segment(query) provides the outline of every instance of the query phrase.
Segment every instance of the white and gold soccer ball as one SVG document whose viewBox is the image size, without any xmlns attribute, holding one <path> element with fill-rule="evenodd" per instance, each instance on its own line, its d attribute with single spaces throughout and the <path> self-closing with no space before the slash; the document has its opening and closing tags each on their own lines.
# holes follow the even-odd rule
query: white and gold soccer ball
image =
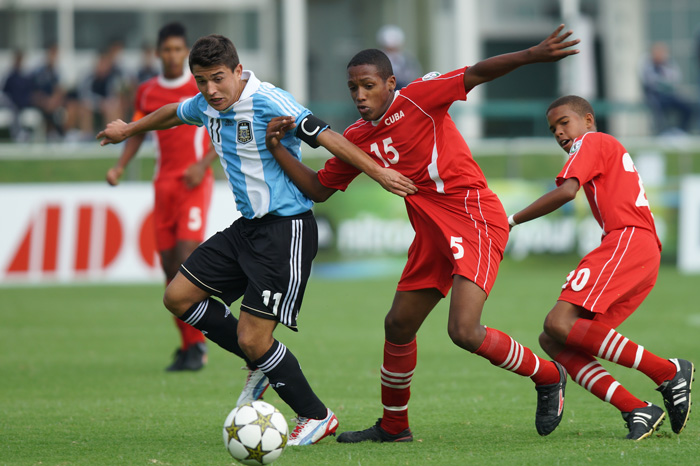
<svg viewBox="0 0 700 466">
<path fill-rule="evenodd" d="M 235 407 L 228 415 L 223 426 L 223 440 L 229 453 L 238 461 L 246 465 L 263 465 L 272 463 L 281 455 L 287 443 L 288 435 L 288 425 L 282 413 L 272 405 L 260 400 Z"/>
</svg>

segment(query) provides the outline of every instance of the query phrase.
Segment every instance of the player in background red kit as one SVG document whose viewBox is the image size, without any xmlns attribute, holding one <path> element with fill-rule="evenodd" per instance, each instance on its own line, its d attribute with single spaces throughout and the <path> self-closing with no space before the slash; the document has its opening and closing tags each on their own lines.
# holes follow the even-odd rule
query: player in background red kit
<svg viewBox="0 0 700 466">
<path fill-rule="evenodd" d="M 209 164 L 218 156 L 209 143 L 209 139 L 204 128 L 187 125 L 156 132 L 157 163 L 154 177 L 155 201 L 153 215 L 156 243 L 167 284 L 173 279 L 180 265 L 205 238 L 206 223 L 213 189 L 213 174 Z M 162 66 L 162 74 L 152 78 L 141 84 L 136 92 L 134 122 L 166 104 L 185 100 L 199 92 L 194 79 L 185 63 L 188 53 L 185 28 L 177 23 L 170 23 L 159 30 L 157 50 Z M 174 362 L 165 370 L 171 371 L 200 370 L 206 362 L 206 351 L 205 338 L 201 332 L 175 317 L 175 321 L 181 336 L 181 346 L 177 349 Z M 125 167 L 136 154 L 145 139 L 145 132 L 128 139 L 119 160 L 107 173 L 106 178 L 110 185 L 117 185 Z"/>
<path fill-rule="evenodd" d="M 381 375 L 383 415 L 376 424 L 365 430 L 345 432 L 338 437 L 338 442 L 353 443 L 365 441 L 404 442 L 414 439 L 407 420 L 411 381 L 416 367 L 416 334 L 425 319 L 439 301 L 452 289 L 447 333 L 456 345 L 485 358 L 494 365 L 531 378 L 537 389 L 536 428 L 541 435 L 549 435 L 560 422 L 563 410 L 566 373 L 562 365 L 542 359 L 506 334 L 480 324 L 483 306 L 496 277 L 508 237 L 507 217 L 499 199 L 488 187 L 484 176 L 448 112 L 453 102 L 466 99 L 468 92 L 476 86 L 494 79 L 526 64 L 556 61 L 579 51 L 569 48 L 579 41 L 566 41 L 572 32 L 561 33 L 563 24 L 538 45 L 522 51 L 496 56 L 446 74 L 430 73 L 398 91 L 389 59 L 377 49 L 362 50 L 347 64 L 348 88 L 362 118 L 345 131 L 344 136 L 365 151 L 381 166 L 390 167 L 412 180 L 418 191 L 405 197 L 407 212 L 416 234 L 390 310 L 385 319 L 385 344 Z M 318 174 L 290 156 L 278 140 L 294 125 L 292 119 L 283 117 L 269 123 L 267 138 L 268 147 L 292 180 L 314 201 L 322 202 L 337 190 L 344 190 L 360 172 L 353 166 L 332 157 Z"/>
<path fill-rule="evenodd" d="M 548 214 L 574 198 L 582 186 L 594 216 L 603 230 L 601 245 L 586 255 L 567 277 L 558 301 L 546 317 L 540 342 L 543 349 L 566 368 L 573 380 L 598 397 L 619 409 L 629 429 L 628 439 L 639 440 L 650 436 L 665 418 L 663 409 L 633 396 L 597 362 L 596 357 L 638 370 L 653 380 L 663 397 L 673 432 L 680 433 L 686 424 L 690 410 L 691 392 L 694 364 L 682 359 L 662 359 L 613 330 L 635 311 L 652 289 L 656 281 L 659 268 L 661 246 L 641 179 L 627 151 L 613 136 L 596 131 L 594 111 L 589 102 L 579 96 L 565 96 L 554 101 L 546 111 L 549 127 L 558 144 L 569 154 L 569 159 L 556 179 L 557 187 L 508 219 L 511 227 Z"/>
</svg>

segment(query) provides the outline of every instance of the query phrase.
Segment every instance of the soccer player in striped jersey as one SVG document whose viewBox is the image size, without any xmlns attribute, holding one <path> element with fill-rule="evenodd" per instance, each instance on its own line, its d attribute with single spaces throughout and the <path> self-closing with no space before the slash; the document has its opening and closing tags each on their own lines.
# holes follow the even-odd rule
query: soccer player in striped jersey
<svg viewBox="0 0 700 466">
<path fill-rule="evenodd" d="M 180 265 L 205 238 L 206 225 L 213 187 L 213 175 L 210 165 L 217 155 L 210 145 L 204 127 L 182 126 L 177 128 L 155 132 L 157 157 L 154 181 L 155 201 L 153 215 L 155 238 L 167 284 L 174 278 Z M 157 53 L 161 62 L 162 73 L 141 84 L 136 91 L 134 121 L 138 120 L 168 103 L 182 101 L 198 93 L 194 78 L 185 64 L 189 50 L 184 26 L 178 23 L 170 23 L 160 29 L 157 42 Z M 169 371 L 200 370 L 206 362 L 205 336 L 198 330 L 173 316 L 181 338 L 181 346 L 175 351 L 175 361 L 165 369 Z M 127 165 L 136 155 L 146 136 L 142 133 L 127 140 L 119 159 L 106 175 L 107 182 L 116 187 Z"/>
<path fill-rule="evenodd" d="M 639 440 L 650 436 L 664 420 L 664 410 L 631 394 L 602 367 L 596 357 L 642 372 L 658 386 L 669 416 L 672 429 L 677 435 L 685 427 L 690 410 L 694 364 L 684 359 L 662 359 L 614 330 L 635 311 L 654 287 L 659 269 L 661 245 L 641 179 L 628 152 L 614 137 L 597 131 L 593 108 L 587 100 L 577 96 L 566 96 L 553 101 L 546 114 L 550 130 L 558 143 L 570 156 L 556 179 L 557 187 L 508 219 L 511 227 L 548 214 L 573 199 L 582 186 L 593 215 L 603 230 L 601 245 L 586 255 L 566 278 L 558 301 L 546 317 L 540 342 L 543 349 L 566 368 L 573 380 L 598 397 L 619 409 L 629 429 L 628 439 Z"/>
<path fill-rule="evenodd" d="M 474 65 L 444 74 L 430 73 L 397 91 L 390 60 L 381 50 L 369 49 L 357 53 L 347 65 L 348 87 L 361 118 L 344 132 L 345 136 L 371 156 L 378 165 L 393 168 L 412 180 L 418 189 L 416 193 L 405 197 L 407 212 L 415 232 L 415 238 L 408 251 L 408 260 L 399 282 L 393 303 L 385 319 L 385 339 L 381 380 L 383 415 L 376 424 L 364 430 L 343 432 L 338 438 L 338 442 L 353 443 L 365 441 L 404 442 L 414 439 L 407 420 L 410 388 L 417 361 L 417 332 L 434 307 L 452 289 L 447 333 L 455 344 L 486 359 L 494 365 L 532 379 L 537 392 L 536 429 L 542 435 L 548 435 L 558 426 L 563 413 L 566 372 L 560 364 L 542 359 L 507 334 L 481 324 L 483 307 L 496 278 L 509 233 L 507 217 L 498 197 L 489 189 L 485 177 L 447 111 L 455 101 L 464 100 L 473 88 L 530 63 L 556 61 L 578 52 L 572 48 L 579 40 L 566 41 L 572 31 L 562 33 L 563 24 L 539 44 L 525 50 L 489 58 Z M 315 201 L 323 201 L 338 190 L 344 190 L 359 173 L 358 168 L 332 157 L 318 174 L 291 156 L 278 141 L 294 124 L 292 117 L 273 120 L 268 128 L 268 146 L 290 177 Z"/>
<path fill-rule="evenodd" d="M 200 93 L 180 103 L 168 104 L 135 122 L 113 121 L 97 135 L 102 145 L 119 142 L 146 131 L 165 129 L 185 123 L 205 127 L 218 154 L 242 217 L 200 245 L 182 265 L 165 292 L 164 303 L 174 315 L 203 332 L 209 339 L 245 360 L 250 372 L 246 385 L 238 400 L 239 404 L 258 399 L 269 384 L 297 414 L 296 424 L 289 437 L 289 445 L 311 445 L 336 432 L 338 420 L 313 392 L 292 352 L 272 335 L 278 323 L 296 331 L 298 314 L 317 247 L 317 227 L 311 210 L 312 202 L 287 177 L 266 147 L 265 138 L 268 122 L 276 116 L 292 115 L 299 130 L 288 135 L 281 143 L 300 160 L 301 140 L 314 147 L 322 145 L 335 155 L 353 162 L 390 192 L 403 196 L 416 191 L 411 181 L 394 170 L 379 167 L 364 153 L 294 100 L 289 93 L 257 78 L 252 71 L 242 69 L 234 43 L 221 35 L 209 35 L 196 41 L 190 53 L 189 64 Z M 233 316 L 227 306 L 242 297 L 239 320 Z"/>
</svg>

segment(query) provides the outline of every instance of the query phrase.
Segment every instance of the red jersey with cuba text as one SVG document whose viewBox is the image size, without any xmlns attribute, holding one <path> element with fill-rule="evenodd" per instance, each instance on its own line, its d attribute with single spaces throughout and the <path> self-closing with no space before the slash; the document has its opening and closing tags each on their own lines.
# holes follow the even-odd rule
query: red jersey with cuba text
<svg viewBox="0 0 700 466">
<path fill-rule="evenodd" d="M 205 128 L 189 125 L 180 125 L 169 129 L 155 131 L 157 162 L 154 180 L 181 178 L 187 167 L 201 159 L 209 148 L 209 140 Z M 188 69 L 180 78 L 169 80 L 160 75 L 147 80 L 138 87 L 135 99 L 135 111 L 133 119 L 135 121 L 167 104 L 180 102 L 195 95 L 199 92 L 194 79 Z M 213 176 L 211 168 L 207 168 L 207 177 Z"/>
<path fill-rule="evenodd" d="M 410 178 L 419 189 L 418 194 L 425 191 L 450 194 L 462 188 L 486 188 L 487 183 L 482 171 L 473 158 L 469 148 L 447 112 L 454 101 L 467 99 L 463 80 L 464 68 L 443 75 L 431 73 L 396 92 L 392 103 L 385 114 L 379 120 L 372 122 L 360 120 L 346 129 L 344 136 L 374 158 L 380 165 L 391 168 Z M 319 175 L 319 179 L 325 186 L 343 190 L 360 173 L 357 169 L 335 158 L 331 158 Z"/>
<path fill-rule="evenodd" d="M 498 197 L 489 190 L 483 173 L 473 158 L 467 145 L 447 111 L 454 101 L 467 99 L 463 79 L 464 68 L 442 75 L 431 73 L 395 93 L 394 99 L 384 116 L 373 122 L 359 120 L 345 131 L 344 136 L 371 156 L 378 164 L 394 169 L 411 179 L 418 188 L 418 192 L 405 198 L 407 213 L 416 234 L 408 252 L 408 260 L 396 289 L 402 291 L 435 288 L 446 296 L 452 285 L 454 275 L 460 275 L 474 282 L 488 294 L 493 286 L 508 237 L 508 225 L 505 213 Z M 330 158 L 318 173 L 318 179 L 326 187 L 343 190 L 359 174 L 358 170 L 336 158 Z"/>
<path fill-rule="evenodd" d="M 576 139 L 570 151 L 568 160 L 556 180 L 558 186 L 567 179 L 575 178 L 583 188 L 588 200 L 593 215 L 606 235 L 612 231 L 623 229 L 627 227 L 637 227 L 651 231 L 656 235 L 655 225 L 640 177 L 628 152 L 616 138 L 605 133 L 589 132 Z M 657 237 L 659 248 L 661 244 Z"/>
</svg>

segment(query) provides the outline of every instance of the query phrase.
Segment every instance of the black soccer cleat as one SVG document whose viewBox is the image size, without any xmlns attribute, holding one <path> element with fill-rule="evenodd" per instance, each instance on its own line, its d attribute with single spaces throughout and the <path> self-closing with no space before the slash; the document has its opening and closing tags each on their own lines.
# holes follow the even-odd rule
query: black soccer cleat
<svg viewBox="0 0 700 466">
<path fill-rule="evenodd" d="M 185 351 L 178 347 L 174 355 L 174 360 L 172 364 L 165 369 L 165 370 L 169 372 L 174 371 L 183 371 L 183 366 L 185 354 Z"/>
<path fill-rule="evenodd" d="M 567 373 L 564 367 L 560 363 L 553 361 L 560 375 L 560 379 L 558 383 L 546 385 L 536 386 L 537 396 L 537 403 L 535 423 L 537 431 L 541 436 L 546 436 L 553 432 L 560 423 L 563 415 L 564 405 L 564 396 L 567 379 Z"/>
<path fill-rule="evenodd" d="M 670 359 L 671 362 L 675 364 L 677 371 L 673 379 L 663 382 L 656 390 L 662 394 L 664 403 L 667 411 L 673 432 L 680 434 L 684 428 L 688 420 L 691 408 L 691 389 L 693 378 L 694 366 L 692 362 L 681 359 Z"/>
<path fill-rule="evenodd" d="M 627 439 L 640 440 L 650 436 L 663 422 L 665 415 L 664 409 L 647 402 L 648 406 L 642 408 L 638 408 L 626 413 L 621 413 L 623 418 L 630 432 L 626 437 Z"/>
<path fill-rule="evenodd" d="M 359 431 L 347 431 L 340 434 L 337 438 L 337 442 L 344 443 L 356 443 L 368 441 L 377 442 L 409 442 L 413 441 L 413 436 L 409 428 L 408 428 L 397 434 L 390 434 L 387 432 L 380 426 L 381 421 L 381 417 L 376 424 L 367 429 Z"/>
<path fill-rule="evenodd" d="M 196 343 L 183 350 L 178 348 L 175 353 L 175 359 L 173 363 L 165 369 L 169 372 L 178 371 L 197 371 L 203 368 L 207 360 L 207 351 L 205 343 Z"/>
</svg>

